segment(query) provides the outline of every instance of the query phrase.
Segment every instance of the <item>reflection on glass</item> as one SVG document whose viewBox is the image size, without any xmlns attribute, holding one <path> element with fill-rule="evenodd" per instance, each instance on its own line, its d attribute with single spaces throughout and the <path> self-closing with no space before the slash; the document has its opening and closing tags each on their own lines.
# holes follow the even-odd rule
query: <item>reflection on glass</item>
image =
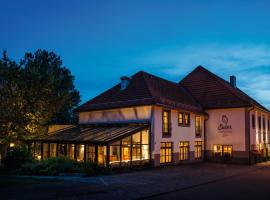
<svg viewBox="0 0 270 200">
<path fill-rule="evenodd" d="M 130 161 L 131 157 L 130 159 L 130 150 L 131 144 L 130 146 L 131 142 L 131 138 L 130 136 L 125 138 L 122 140 L 122 161 Z"/>
<path fill-rule="evenodd" d="M 57 144 L 55 143 L 50 143 L 50 157 L 56 157 L 56 152 Z"/>
<path fill-rule="evenodd" d="M 116 162 L 120 162 L 120 146 L 116 145 L 118 146 L 110 146 L 110 163 Z"/>
<path fill-rule="evenodd" d="M 58 156 L 65 156 L 66 152 L 65 154 L 66 150 L 66 145 L 64 144 L 59 144 L 58 147 Z"/>
<path fill-rule="evenodd" d="M 142 145 L 142 160 L 149 159 L 149 145 Z"/>
<path fill-rule="evenodd" d="M 34 147 L 35 149 L 35 156 L 34 154 L 35 159 L 36 159 L 40 160 L 41 158 L 41 143 L 40 142 L 36 142 Z"/>
<path fill-rule="evenodd" d="M 43 143 L 43 159 L 47 159 L 49 155 L 49 150 L 48 145 L 49 147 L 48 143 Z"/>
<path fill-rule="evenodd" d="M 83 161 L 84 159 L 84 145 L 76 145 L 76 157 L 77 161 Z"/>
<path fill-rule="evenodd" d="M 73 160 L 74 158 L 75 145 L 73 144 L 69 144 L 67 145 L 68 157 Z"/>
<path fill-rule="evenodd" d="M 149 144 L 149 130 L 143 130 L 142 133 L 142 144 Z"/>
<path fill-rule="evenodd" d="M 103 146 L 99 145 L 98 148 L 98 164 L 103 165 L 107 164 L 106 163 L 106 146 Z"/>
<path fill-rule="evenodd" d="M 95 162 L 95 146 L 93 145 L 87 145 L 87 160 L 91 162 Z"/>
</svg>

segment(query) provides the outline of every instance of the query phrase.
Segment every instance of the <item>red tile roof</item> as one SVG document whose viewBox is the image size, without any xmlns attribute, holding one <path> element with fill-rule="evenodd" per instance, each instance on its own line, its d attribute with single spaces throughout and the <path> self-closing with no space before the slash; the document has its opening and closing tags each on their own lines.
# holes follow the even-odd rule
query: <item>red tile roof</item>
<svg viewBox="0 0 270 200">
<path fill-rule="evenodd" d="M 78 112 L 94 110 L 117 108 L 133 106 L 146 105 L 162 105 L 186 110 L 196 112 L 204 113 L 202 108 L 186 90 L 185 88 L 178 84 L 158 77 L 142 71 L 140 71 L 132 76 L 130 85 L 124 90 L 120 90 L 120 84 L 118 84 L 101 94 L 80 106 L 74 111 Z"/>
<path fill-rule="evenodd" d="M 199 66 L 196 68 L 182 80 L 180 81 L 180 85 L 182 85 L 201 105 L 204 109 L 222 108 L 237 107 L 255 106 L 268 112 L 270 112 L 266 108 L 250 97 L 242 91 L 236 87 L 231 86 L 231 84 L 223 79 L 214 74 L 203 67 Z"/>
</svg>

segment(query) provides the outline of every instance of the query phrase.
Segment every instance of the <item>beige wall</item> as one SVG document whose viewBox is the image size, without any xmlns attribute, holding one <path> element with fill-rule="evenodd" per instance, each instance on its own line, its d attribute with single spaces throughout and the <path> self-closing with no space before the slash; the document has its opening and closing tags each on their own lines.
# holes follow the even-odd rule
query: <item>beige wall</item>
<svg viewBox="0 0 270 200">
<path fill-rule="evenodd" d="M 79 113 L 79 124 L 96 123 L 106 123 L 119 122 L 132 121 L 145 120 L 150 121 L 151 117 L 151 107 L 153 106 L 138 106 L 140 107 L 123 108 L 106 110 L 83 112 Z"/>
<path fill-rule="evenodd" d="M 173 142 L 173 153 L 178 155 L 179 156 L 179 142 L 182 141 L 189 141 L 190 149 L 190 151 L 194 151 L 194 141 L 203 141 L 203 133 L 201 138 L 196 138 L 195 135 L 195 115 L 194 113 L 190 113 L 190 127 L 188 127 L 178 126 L 178 112 L 180 111 L 175 110 L 171 110 L 171 137 L 165 139 L 162 135 L 162 113 L 163 109 L 164 108 L 155 106 L 154 109 L 154 125 L 152 131 L 154 135 L 154 139 L 152 143 L 152 155 L 154 159 L 155 154 L 160 154 L 160 143 L 163 142 Z M 202 131 L 204 130 L 203 125 L 204 125 L 203 120 L 204 122 L 203 116 L 202 118 Z M 173 160 L 179 160 L 179 157 L 178 158 Z"/>
<path fill-rule="evenodd" d="M 208 150 L 212 150 L 212 146 L 220 144 L 221 145 L 233 145 L 233 151 L 245 151 L 245 108 L 234 108 L 230 109 L 219 109 L 207 110 L 205 111 L 209 114 L 209 118 L 210 119 L 206 120 L 206 149 Z M 222 122 L 222 118 L 223 114 L 227 116 L 228 121 L 227 125 L 232 127 L 229 129 L 218 130 L 218 128 L 220 124 L 225 124 Z"/>
</svg>

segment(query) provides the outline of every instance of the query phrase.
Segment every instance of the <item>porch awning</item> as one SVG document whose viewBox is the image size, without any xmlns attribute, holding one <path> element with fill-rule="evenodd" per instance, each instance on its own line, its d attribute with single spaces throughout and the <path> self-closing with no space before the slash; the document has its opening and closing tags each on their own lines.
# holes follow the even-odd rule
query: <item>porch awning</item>
<svg viewBox="0 0 270 200">
<path fill-rule="evenodd" d="M 128 136 L 132 134 L 148 128 L 149 126 L 150 125 L 142 124 L 134 124 L 130 125 L 109 125 L 103 126 L 83 125 L 73 126 L 53 132 L 48 135 L 36 137 L 37 138 L 32 139 L 32 141 L 51 142 L 66 143 L 64 142 L 71 143 L 108 143 L 113 142 L 124 137 Z"/>
</svg>

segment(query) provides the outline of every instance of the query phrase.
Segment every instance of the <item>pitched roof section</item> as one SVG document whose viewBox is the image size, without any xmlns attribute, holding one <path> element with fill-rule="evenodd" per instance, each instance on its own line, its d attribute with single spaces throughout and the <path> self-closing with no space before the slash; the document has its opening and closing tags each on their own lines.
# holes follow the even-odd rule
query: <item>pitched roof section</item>
<svg viewBox="0 0 270 200">
<path fill-rule="evenodd" d="M 33 141 L 56 142 L 71 142 L 82 143 L 87 142 L 92 143 L 90 142 L 97 143 L 109 143 L 127 136 L 129 136 L 132 134 L 140 131 L 149 128 L 149 125 L 143 124 L 127 124 L 122 126 L 118 125 L 102 126 L 80 125 L 68 127 L 51 133 L 48 135 L 39 136 L 31 140 L 33 140 Z"/>
<path fill-rule="evenodd" d="M 178 84 L 158 77 L 142 71 L 140 71 L 132 76 L 130 85 L 124 90 L 120 89 L 121 85 L 119 83 L 115 86 L 94 98 L 80 106 L 74 111 L 78 111 L 77 112 L 94 110 L 115 108 L 132 106 L 147 105 L 162 105 L 169 106 L 186 110 L 194 112 L 198 112 L 203 113 L 203 109 L 193 98 L 182 86 Z"/>
<path fill-rule="evenodd" d="M 196 68 L 182 80 L 180 81 L 180 85 L 187 89 L 187 90 L 201 105 L 204 109 L 238 107 L 255 106 L 268 112 L 270 112 L 266 108 L 250 97 L 239 89 L 234 87 L 228 82 L 216 75 L 201 66 L 199 66 Z"/>
</svg>

